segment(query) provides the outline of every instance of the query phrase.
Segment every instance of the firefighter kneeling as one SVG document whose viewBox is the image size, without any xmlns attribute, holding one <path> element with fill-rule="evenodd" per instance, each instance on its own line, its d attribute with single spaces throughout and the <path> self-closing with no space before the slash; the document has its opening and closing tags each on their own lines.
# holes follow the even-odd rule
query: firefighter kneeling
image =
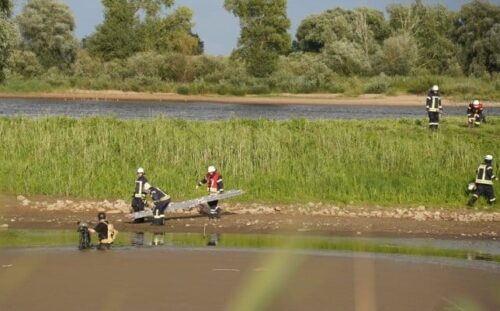
<svg viewBox="0 0 500 311">
<path fill-rule="evenodd" d="M 493 184 L 493 180 L 499 179 L 494 175 L 492 164 L 493 156 L 491 155 L 486 155 L 484 159 L 484 163 L 479 166 L 476 172 L 476 178 L 475 182 L 476 186 L 474 193 L 468 202 L 468 207 L 473 207 L 479 196 L 484 195 L 488 199 L 488 204 L 493 205 L 496 200 L 494 192 Z"/>
<path fill-rule="evenodd" d="M 152 199 L 154 204 L 153 214 L 153 218 L 152 225 L 164 225 L 165 217 L 165 211 L 170 203 L 171 199 L 169 195 L 160 189 L 156 187 L 151 186 L 147 184 L 144 190 L 150 193 Z"/>
<path fill-rule="evenodd" d="M 486 121 L 485 117 L 483 113 L 484 109 L 483 104 L 478 101 L 480 100 L 473 100 L 469 105 L 467 110 L 468 122 L 468 127 L 476 127 L 480 126 L 481 122 L 481 121 L 486 122 Z"/>
</svg>

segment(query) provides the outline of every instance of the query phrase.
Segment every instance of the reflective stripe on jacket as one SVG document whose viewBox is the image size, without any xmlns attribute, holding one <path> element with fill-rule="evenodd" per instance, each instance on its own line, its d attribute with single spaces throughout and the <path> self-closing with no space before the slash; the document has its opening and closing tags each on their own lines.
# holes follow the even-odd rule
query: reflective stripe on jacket
<svg viewBox="0 0 500 311">
<path fill-rule="evenodd" d="M 441 100 L 439 96 L 429 95 L 427 98 L 427 102 L 426 104 L 428 111 L 433 112 L 439 112 L 442 108 L 441 104 Z"/>
<path fill-rule="evenodd" d="M 477 172 L 477 174 L 475 182 L 479 184 L 483 184 L 492 185 L 493 183 L 492 178 L 493 180 L 494 175 L 493 174 L 493 169 L 491 165 L 482 164 L 478 167 Z"/>
</svg>

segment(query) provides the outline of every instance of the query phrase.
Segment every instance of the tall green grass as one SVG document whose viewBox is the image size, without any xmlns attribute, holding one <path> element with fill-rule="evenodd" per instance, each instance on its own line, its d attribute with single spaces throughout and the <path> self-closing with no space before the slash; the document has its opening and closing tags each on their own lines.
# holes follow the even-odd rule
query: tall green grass
<svg viewBox="0 0 500 311">
<path fill-rule="evenodd" d="M 13 118 L 0 118 L 0 142 L 2 149 L 0 156 L 0 192 L 27 195 L 40 194 L 87 198 L 129 198 L 133 190 L 136 167 L 144 166 L 151 183 L 167 191 L 177 200 L 199 196 L 205 192 L 193 188 L 204 174 L 208 165 L 216 165 L 223 174 L 227 189 L 240 188 L 246 190 L 246 195 L 237 199 L 243 201 L 280 202 L 311 202 L 397 204 L 463 205 L 466 200 L 464 189 L 485 154 L 500 156 L 500 118 L 489 117 L 489 123 L 478 129 L 466 129 L 464 118 L 445 118 L 438 133 L 429 132 L 425 122 L 410 119 L 390 120 L 335 120 L 311 121 L 300 119 L 285 121 L 236 119 L 210 122 L 169 119 L 139 120 L 121 120 L 111 117 L 75 118 L 53 117 L 36 119 L 17 117 Z"/>
</svg>

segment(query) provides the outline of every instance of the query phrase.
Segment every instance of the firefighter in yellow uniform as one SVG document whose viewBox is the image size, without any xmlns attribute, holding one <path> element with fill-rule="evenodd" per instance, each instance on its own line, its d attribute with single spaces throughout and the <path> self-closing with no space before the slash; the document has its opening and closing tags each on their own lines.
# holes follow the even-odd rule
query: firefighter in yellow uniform
<svg viewBox="0 0 500 311">
<path fill-rule="evenodd" d="M 429 92 L 427 97 L 426 104 L 426 109 L 428 113 L 429 121 L 429 129 L 433 130 L 437 130 L 439 126 L 439 122 L 440 116 L 443 110 L 442 106 L 441 99 L 439 92 L 439 87 L 436 85 L 434 85 Z"/>
<path fill-rule="evenodd" d="M 496 200 L 493 185 L 493 181 L 499 179 L 495 176 L 492 165 L 493 157 L 492 155 L 486 155 L 484 159 L 484 163 L 480 165 L 476 171 L 476 181 L 475 179 L 476 188 L 471 198 L 469 199 L 468 204 L 469 207 L 473 207 L 478 198 L 483 195 L 487 198 L 488 204 L 493 205 Z"/>
</svg>

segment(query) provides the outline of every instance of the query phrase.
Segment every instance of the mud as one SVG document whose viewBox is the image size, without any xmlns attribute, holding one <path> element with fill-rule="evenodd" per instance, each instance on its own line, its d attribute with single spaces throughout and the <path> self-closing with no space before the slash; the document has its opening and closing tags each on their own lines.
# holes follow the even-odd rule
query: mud
<svg viewBox="0 0 500 311">
<path fill-rule="evenodd" d="M 208 229 L 212 232 L 225 233 L 317 233 L 325 235 L 353 236 L 429 237 L 441 238 L 498 240 L 500 233 L 500 211 L 481 209 L 476 210 L 427 208 L 423 206 L 413 208 L 389 207 L 336 206 L 318 203 L 312 203 L 300 205 L 273 205 L 226 203 L 221 205 L 224 212 L 220 220 L 210 220 L 196 208 L 175 213 L 167 213 L 167 221 L 164 227 L 151 226 L 150 223 L 136 224 L 131 222 L 128 203 L 120 200 L 82 201 L 41 197 L 4 196 L 0 198 L 0 227 L 6 228 L 43 229 L 75 229 L 77 221 L 93 221 L 98 211 L 106 211 L 109 219 L 119 231 L 142 232 L 152 231 L 181 232 L 191 232 L 200 233 Z"/>
</svg>

